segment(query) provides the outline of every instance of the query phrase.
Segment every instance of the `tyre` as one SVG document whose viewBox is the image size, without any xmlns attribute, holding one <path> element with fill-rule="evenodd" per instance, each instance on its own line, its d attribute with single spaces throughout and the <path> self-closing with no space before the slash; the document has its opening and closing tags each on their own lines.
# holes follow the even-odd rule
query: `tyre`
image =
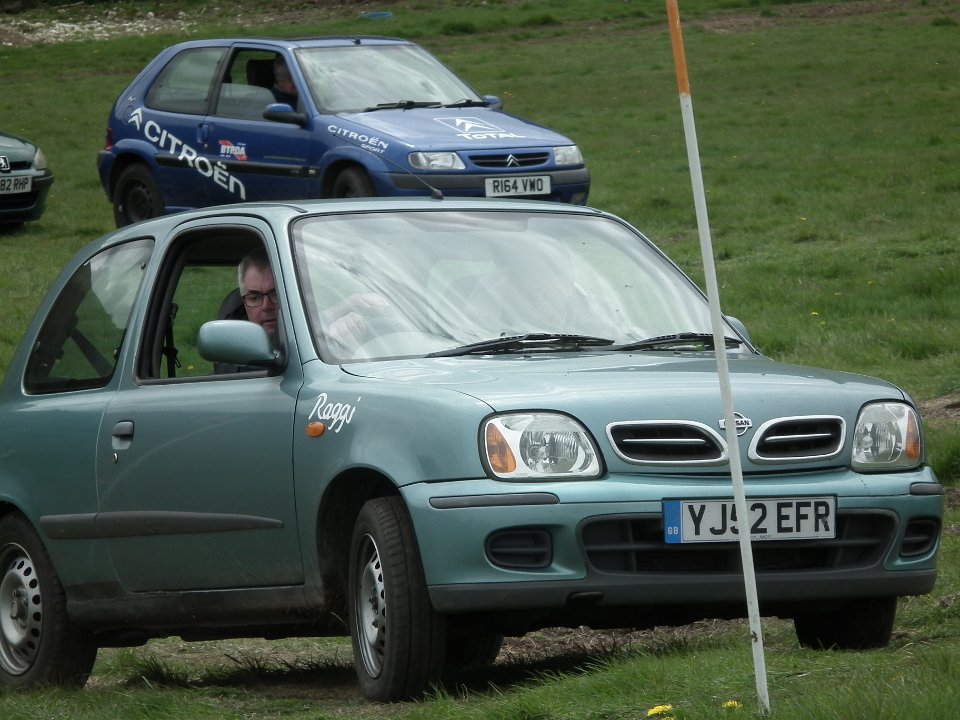
<svg viewBox="0 0 960 720">
<path fill-rule="evenodd" d="M 92 633 L 72 625 L 67 616 L 64 592 L 40 539 L 30 524 L 19 516 L 8 515 L 0 519 L 0 687 L 28 687 L 40 685 L 81 687 L 88 679 L 96 657 L 97 647 Z"/>
<path fill-rule="evenodd" d="M 445 622 L 431 607 L 413 532 L 406 510 L 399 498 L 379 498 L 368 501 L 359 512 L 352 535 L 349 571 L 349 600 L 350 624 L 355 666 L 361 690 L 367 699 L 389 702 L 418 697 L 441 677 L 445 639 Z"/>
<path fill-rule="evenodd" d="M 348 167 L 339 173 L 334 182 L 332 192 L 333 198 L 370 197 L 375 196 L 374 187 L 368 175 L 361 167 Z"/>
<path fill-rule="evenodd" d="M 897 609 L 897 597 L 858 599 L 850 602 L 838 610 L 824 613 L 812 613 L 797 615 L 794 620 L 796 634 L 801 644 L 814 649 L 862 649 L 884 647 L 890 642 Z"/>
<path fill-rule="evenodd" d="M 115 225 L 119 227 L 162 215 L 164 211 L 164 203 L 158 184 L 151 171 L 145 165 L 137 163 L 126 168 L 120 174 L 113 191 L 113 202 Z"/>
</svg>

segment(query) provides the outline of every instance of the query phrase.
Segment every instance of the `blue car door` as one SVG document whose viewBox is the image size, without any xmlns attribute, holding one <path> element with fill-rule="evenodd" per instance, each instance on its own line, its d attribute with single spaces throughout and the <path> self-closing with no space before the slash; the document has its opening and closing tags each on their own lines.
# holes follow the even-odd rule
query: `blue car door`
<svg viewBox="0 0 960 720">
<path fill-rule="evenodd" d="M 241 47 L 234 50 L 215 93 L 215 100 L 201 130 L 203 156 L 213 170 L 205 188 L 212 204 L 224 204 L 250 200 L 285 200 L 319 196 L 319 184 L 310 162 L 312 137 L 309 121 L 303 116 L 305 124 L 264 119 L 264 110 L 278 100 L 275 89 L 274 68 L 280 62 L 286 68 L 286 62 L 277 52 Z M 288 101 L 295 112 L 304 104 L 294 96 L 282 95 L 280 99 Z"/>
</svg>

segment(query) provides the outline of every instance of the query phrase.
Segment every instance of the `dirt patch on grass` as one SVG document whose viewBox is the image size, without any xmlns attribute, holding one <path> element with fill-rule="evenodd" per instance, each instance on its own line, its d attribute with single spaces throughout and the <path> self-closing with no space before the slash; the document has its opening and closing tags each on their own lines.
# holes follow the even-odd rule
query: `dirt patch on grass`
<svg viewBox="0 0 960 720">
<path fill-rule="evenodd" d="M 929 400 L 918 403 L 921 415 L 926 420 L 932 420 L 960 422 L 960 392 L 953 393 Z"/>
</svg>

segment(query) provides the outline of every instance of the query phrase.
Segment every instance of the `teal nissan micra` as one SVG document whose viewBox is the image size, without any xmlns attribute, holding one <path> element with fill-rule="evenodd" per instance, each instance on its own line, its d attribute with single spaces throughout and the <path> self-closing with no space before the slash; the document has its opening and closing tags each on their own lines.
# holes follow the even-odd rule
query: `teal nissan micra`
<svg viewBox="0 0 960 720">
<path fill-rule="evenodd" d="M 647 238 L 613 215 L 572 205 L 497 200 L 379 199 L 233 205 L 171 215 L 123 228 L 87 246 L 70 262 L 47 295 L 8 368 L 0 405 L 0 681 L 7 686 L 85 683 L 100 646 L 133 645 L 153 637 L 210 638 L 351 635 L 361 692 L 376 701 L 415 697 L 454 669 L 493 662 L 504 638 L 551 626 L 633 628 L 747 614 L 737 537 L 750 532 L 762 614 L 793 619 L 799 641 L 812 647 L 882 647 L 890 638 L 899 598 L 932 590 L 943 511 L 943 489 L 927 464 L 917 407 L 902 390 L 878 379 L 779 364 L 758 353 L 741 323 L 727 318 L 721 349 L 712 334 L 707 299 Z M 735 429 L 723 427 L 716 352 L 727 353 L 736 417 Z M 750 517 L 736 517 L 729 464 L 739 453 Z"/>
</svg>

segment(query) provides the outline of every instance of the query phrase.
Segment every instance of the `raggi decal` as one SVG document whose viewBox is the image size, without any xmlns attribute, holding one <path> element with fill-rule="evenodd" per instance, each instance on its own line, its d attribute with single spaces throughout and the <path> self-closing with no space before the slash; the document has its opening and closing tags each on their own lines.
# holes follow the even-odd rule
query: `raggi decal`
<svg viewBox="0 0 960 720">
<path fill-rule="evenodd" d="M 131 114 L 128 124 L 134 124 L 147 140 L 161 150 L 165 151 L 203 176 L 229 192 L 238 196 L 241 201 L 247 198 L 244 184 L 229 172 L 220 161 L 215 164 L 209 159 L 201 155 L 193 148 L 171 133 L 164 129 L 155 120 L 143 120 L 143 108 L 138 108 Z"/>
<path fill-rule="evenodd" d="M 327 422 L 328 428 L 337 434 L 347 424 L 351 422 L 356 409 L 356 404 L 329 401 L 327 393 L 320 393 L 308 417 L 308 421 L 316 419 Z M 361 398 L 357 397 L 355 402 L 359 403 Z"/>
</svg>

